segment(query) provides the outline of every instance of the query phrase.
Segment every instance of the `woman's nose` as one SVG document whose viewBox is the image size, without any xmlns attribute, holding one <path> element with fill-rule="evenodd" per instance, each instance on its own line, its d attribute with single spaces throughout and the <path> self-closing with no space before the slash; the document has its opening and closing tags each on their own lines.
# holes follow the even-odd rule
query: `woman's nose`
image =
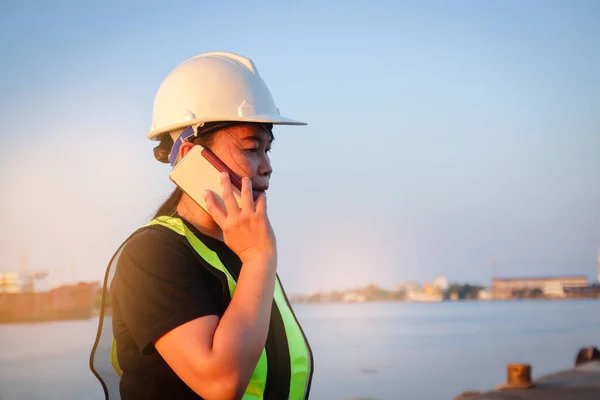
<svg viewBox="0 0 600 400">
<path fill-rule="evenodd" d="M 268 155 L 264 154 L 266 155 L 262 158 L 261 163 L 259 167 L 259 171 L 258 171 L 261 176 L 269 176 L 272 174 L 273 170 Z"/>
</svg>

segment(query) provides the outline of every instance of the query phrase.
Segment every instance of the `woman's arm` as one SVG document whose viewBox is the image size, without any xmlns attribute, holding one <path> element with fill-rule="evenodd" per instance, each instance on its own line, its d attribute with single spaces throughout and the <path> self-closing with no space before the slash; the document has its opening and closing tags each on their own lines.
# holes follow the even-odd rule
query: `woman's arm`
<svg viewBox="0 0 600 400">
<path fill-rule="evenodd" d="M 246 388 L 265 345 L 268 332 L 275 278 L 275 261 L 271 259 L 257 259 L 244 262 L 234 295 L 225 313 L 220 319 L 216 316 L 207 316 L 195 319 L 172 330 L 156 341 L 155 348 L 180 378 L 199 395 L 207 400 L 241 398 Z"/>
</svg>

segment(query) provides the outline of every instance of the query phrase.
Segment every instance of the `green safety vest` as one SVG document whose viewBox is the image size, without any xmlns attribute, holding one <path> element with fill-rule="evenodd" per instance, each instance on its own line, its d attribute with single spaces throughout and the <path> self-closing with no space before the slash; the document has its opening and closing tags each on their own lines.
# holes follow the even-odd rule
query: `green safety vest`
<svg viewBox="0 0 600 400">
<path fill-rule="evenodd" d="M 99 380 L 104 390 L 106 399 L 119 398 L 119 380 L 123 372 L 119 365 L 116 346 L 112 330 L 112 319 L 105 314 L 106 303 L 109 289 L 117 262 L 126 240 L 114 255 L 107 269 L 105 277 L 98 331 L 90 358 L 90 368 Z M 283 322 L 289 350 L 290 368 L 290 376 L 289 399 L 293 400 L 308 399 L 312 377 L 312 360 L 310 347 L 277 277 L 275 284 L 274 297 L 275 304 L 281 315 Z M 216 253 L 210 249 L 195 236 L 179 218 L 161 216 L 155 219 L 145 226 L 161 225 L 185 237 L 191 246 L 206 263 L 226 275 L 229 292 L 232 297 L 236 287 L 236 282 L 231 274 L 223 264 Z M 267 376 L 268 364 L 264 348 L 243 397 L 243 400 L 256 400 L 263 399 Z"/>
</svg>

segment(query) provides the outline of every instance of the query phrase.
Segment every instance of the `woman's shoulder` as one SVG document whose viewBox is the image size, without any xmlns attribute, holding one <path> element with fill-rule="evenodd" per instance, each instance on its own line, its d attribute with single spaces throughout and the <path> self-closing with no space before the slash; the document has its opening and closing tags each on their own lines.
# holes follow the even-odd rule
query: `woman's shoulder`
<svg viewBox="0 0 600 400">
<path fill-rule="evenodd" d="M 182 247 L 185 243 L 185 237 L 182 236 L 170 229 L 160 225 L 147 225 L 136 230 L 122 243 L 120 251 L 123 252 L 127 252 L 141 250 L 153 251 L 154 250 L 159 251 L 171 247 Z"/>
<path fill-rule="evenodd" d="M 148 225 L 140 228 L 131 234 L 124 244 L 127 246 L 159 246 L 166 243 L 182 243 L 186 240 L 184 236 L 163 225 L 156 224 L 154 225 Z"/>
<path fill-rule="evenodd" d="M 186 266 L 192 264 L 196 264 L 197 260 L 191 247 L 184 236 L 180 235 L 169 228 L 159 225 L 150 225 L 139 229 L 132 234 L 123 244 L 120 250 L 119 263 L 124 264 L 132 263 L 138 265 L 142 265 L 150 267 L 154 265 L 158 266 L 168 264 L 174 266 Z"/>
</svg>

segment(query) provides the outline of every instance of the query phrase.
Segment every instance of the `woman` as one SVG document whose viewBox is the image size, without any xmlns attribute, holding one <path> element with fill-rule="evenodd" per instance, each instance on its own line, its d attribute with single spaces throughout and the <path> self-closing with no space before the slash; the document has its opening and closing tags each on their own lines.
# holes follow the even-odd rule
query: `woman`
<svg viewBox="0 0 600 400">
<path fill-rule="evenodd" d="M 206 211 L 178 187 L 158 210 L 153 220 L 130 236 L 116 253 L 107 270 L 104 287 L 111 290 L 103 295 L 103 312 L 110 299 L 113 322 L 102 314 L 97 338 L 91 357 L 91 368 L 101 382 L 107 398 L 138 399 L 308 399 L 312 374 L 312 356 L 310 348 L 277 278 L 277 253 L 275 237 L 267 216 L 266 195 L 272 170 L 268 155 L 273 140 L 272 127 L 277 124 L 300 125 L 306 124 L 280 116 L 268 88 L 250 59 L 232 53 L 206 53 L 186 61 L 173 70 L 159 88 L 154 104 L 153 123 L 148 138 L 161 141 L 154 151 L 157 160 L 175 165 L 198 143 L 208 148 L 243 179 L 240 203 L 236 202 L 230 177 L 225 173 L 221 175 L 222 198 L 206 192 Z"/>
</svg>

